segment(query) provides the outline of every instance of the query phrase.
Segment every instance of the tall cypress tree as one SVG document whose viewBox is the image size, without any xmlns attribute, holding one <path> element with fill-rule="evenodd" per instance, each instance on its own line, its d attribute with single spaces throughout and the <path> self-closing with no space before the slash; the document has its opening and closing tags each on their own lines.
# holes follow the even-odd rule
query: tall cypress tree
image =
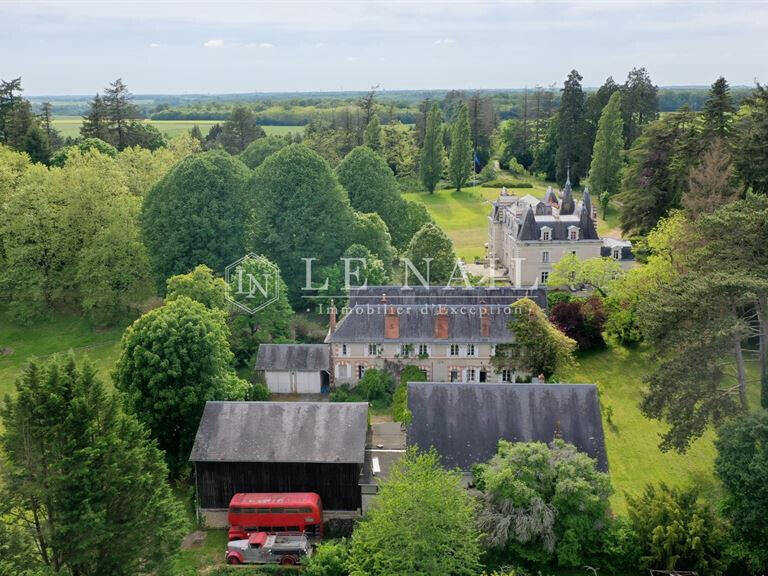
<svg viewBox="0 0 768 576">
<path fill-rule="evenodd" d="M 473 166 L 471 131 L 468 110 L 466 104 L 462 102 L 459 107 L 459 109 L 451 129 L 451 142 L 449 164 L 449 175 L 452 183 L 458 192 L 462 186 L 466 183 Z"/>
<path fill-rule="evenodd" d="M 556 158 L 557 168 L 557 179 L 561 182 L 565 181 L 568 168 L 570 168 L 570 174 L 573 185 L 578 185 L 581 177 L 585 175 L 588 164 L 589 155 L 588 146 L 588 136 L 584 110 L 585 99 L 581 84 L 582 77 L 576 70 L 572 70 L 564 84 L 562 91 L 561 105 L 558 113 L 557 136 L 557 142 L 558 146 Z"/>
<path fill-rule="evenodd" d="M 728 83 L 724 77 L 719 77 L 711 86 L 708 98 L 704 106 L 703 114 L 705 126 L 705 134 L 723 139 L 727 138 L 730 132 L 731 120 L 733 112 L 735 111 Z"/>
<path fill-rule="evenodd" d="M 621 155 L 623 148 L 623 122 L 620 105 L 621 101 L 621 94 L 615 90 L 600 116 L 589 175 L 590 185 L 599 198 L 604 219 L 609 199 L 619 191 L 622 164 Z"/>
<path fill-rule="evenodd" d="M 420 168 L 420 178 L 423 184 L 432 195 L 443 173 L 443 159 L 444 155 L 442 115 L 438 106 L 435 102 L 430 111 L 427 120 L 423 146 L 421 151 Z"/>
</svg>

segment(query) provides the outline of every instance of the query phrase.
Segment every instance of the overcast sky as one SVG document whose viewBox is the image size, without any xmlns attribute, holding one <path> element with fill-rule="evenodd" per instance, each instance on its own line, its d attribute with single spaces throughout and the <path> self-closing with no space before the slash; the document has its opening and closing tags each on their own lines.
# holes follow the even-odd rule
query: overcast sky
<svg viewBox="0 0 768 576">
<path fill-rule="evenodd" d="M 122 77 L 134 93 L 216 93 L 261 91 L 362 90 L 379 83 L 382 89 L 451 88 L 510 88 L 561 83 L 572 67 L 580 70 L 586 86 L 598 86 L 609 74 L 621 82 L 633 66 L 646 66 L 657 85 L 709 84 L 721 74 L 733 85 L 768 81 L 768 2 L 433 2 L 209 2 L 110 1 L 72 2 L 0 1 L 0 79 L 22 76 L 26 95 L 92 94 L 117 77 Z"/>
</svg>

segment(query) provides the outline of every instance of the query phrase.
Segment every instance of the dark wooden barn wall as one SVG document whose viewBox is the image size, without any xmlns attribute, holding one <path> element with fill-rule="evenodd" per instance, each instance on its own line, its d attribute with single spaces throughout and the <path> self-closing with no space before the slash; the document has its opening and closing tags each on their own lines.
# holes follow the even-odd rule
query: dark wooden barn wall
<svg viewBox="0 0 768 576">
<path fill-rule="evenodd" d="M 205 463 L 199 462 L 195 464 L 196 469 L 199 504 L 200 508 L 227 508 L 233 495 L 239 492 L 315 492 L 321 496 L 324 509 L 333 510 L 354 510 L 361 507 L 361 495 L 359 484 L 360 464 L 268 463 Z"/>
</svg>

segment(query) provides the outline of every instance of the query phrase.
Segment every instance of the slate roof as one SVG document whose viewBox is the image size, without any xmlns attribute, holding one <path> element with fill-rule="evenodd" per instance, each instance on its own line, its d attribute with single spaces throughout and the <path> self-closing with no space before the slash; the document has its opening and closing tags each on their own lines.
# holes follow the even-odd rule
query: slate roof
<svg viewBox="0 0 768 576">
<path fill-rule="evenodd" d="M 404 290 L 398 286 L 379 286 L 357 291 L 350 297 L 349 310 L 325 341 L 330 342 L 398 342 L 407 343 L 452 342 L 499 343 L 512 341 L 513 337 L 506 326 L 515 313 L 514 302 L 525 297 L 532 298 L 542 309 L 547 307 L 546 289 L 486 288 L 469 288 L 421 287 Z M 395 307 L 399 318 L 399 335 L 397 339 L 385 339 L 385 316 L 389 307 Z M 448 318 L 448 338 L 435 338 L 436 316 L 443 310 Z M 488 311 L 489 325 L 488 336 L 482 336 L 480 313 L 482 307 Z M 386 295 L 386 303 L 381 300 Z"/>
<path fill-rule="evenodd" d="M 568 230 L 569 226 L 579 226 L 579 240 L 600 240 L 595 225 L 584 203 L 579 202 L 574 213 L 557 216 L 551 215 L 534 215 L 531 209 L 527 208 L 518 231 L 517 239 L 523 241 L 539 241 L 541 237 L 541 229 L 545 226 L 551 229 L 551 240 L 569 240 Z"/>
<path fill-rule="evenodd" d="M 409 382 L 408 387 L 408 407 L 413 417 L 407 432 L 407 444 L 426 450 L 434 446 L 447 467 L 455 467 L 468 471 L 473 463 L 486 461 L 496 453 L 498 440 L 552 442 L 557 429 L 562 438 L 597 460 L 598 469 L 606 471 L 608 467 L 597 390 L 593 384 L 515 384 L 441 383 Z"/>
<path fill-rule="evenodd" d="M 300 402 L 209 402 L 205 406 L 189 460 L 193 462 L 280 462 L 303 463 L 364 463 L 368 408 L 367 403 Z"/>
<path fill-rule="evenodd" d="M 280 371 L 316 371 L 329 369 L 329 350 L 327 345 L 321 344 L 260 344 L 255 366 L 257 370 Z"/>
</svg>

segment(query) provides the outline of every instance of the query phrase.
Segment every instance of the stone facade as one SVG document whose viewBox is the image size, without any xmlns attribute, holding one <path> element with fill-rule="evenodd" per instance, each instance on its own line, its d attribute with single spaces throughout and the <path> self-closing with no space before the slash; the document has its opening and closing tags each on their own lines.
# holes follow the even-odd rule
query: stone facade
<svg viewBox="0 0 768 576">
<path fill-rule="evenodd" d="M 546 285 L 553 265 L 566 255 L 573 254 L 582 259 L 594 258 L 602 256 L 613 258 L 621 263 L 622 269 L 634 265 L 631 243 L 623 240 L 599 237 L 596 228 L 596 212 L 592 206 L 589 191 L 585 189 L 582 200 L 574 204 L 571 185 L 568 179 L 560 197 L 550 188 L 542 201 L 528 194 L 521 197 L 508 194 L 504 188 L 493 205 L 489 220 L 488 255 L 493 266 L 499 267 L 515 286 L 531 286 Z"/>
</svg>

